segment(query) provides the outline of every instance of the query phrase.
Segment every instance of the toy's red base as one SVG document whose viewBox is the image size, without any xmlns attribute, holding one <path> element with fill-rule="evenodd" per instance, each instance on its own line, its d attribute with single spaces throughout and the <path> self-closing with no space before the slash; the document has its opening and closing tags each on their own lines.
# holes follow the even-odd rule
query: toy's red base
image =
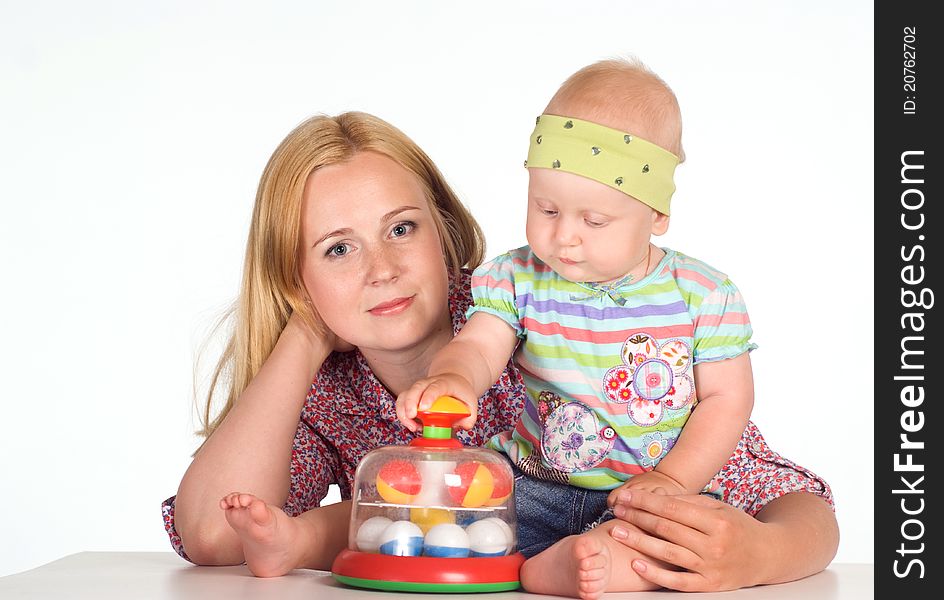
<svg viewBox="0 0 944 600">
<path fill-rule="evenodd" d="M 362 581 L 388 582 L 394 586 L 382 585 L 381 589 L 397 589 L 396 583 L 402 583 L 410 586 L 428 584 L 439 586 L 455 585 L 462 587 L 482 585 L 484 590 L 495 584 L 514 586 L 503 589 L 513 589 L 518 586 L 519 570 L 525 559 L 520 553 L 498 557 L 452 558 L 390 556 L 373 553 L 358 552 L 347 549 L 338 554 L 331 571 L 343 582 L 359 581 L 354 585 L 365 585 Z"/>
</svg>

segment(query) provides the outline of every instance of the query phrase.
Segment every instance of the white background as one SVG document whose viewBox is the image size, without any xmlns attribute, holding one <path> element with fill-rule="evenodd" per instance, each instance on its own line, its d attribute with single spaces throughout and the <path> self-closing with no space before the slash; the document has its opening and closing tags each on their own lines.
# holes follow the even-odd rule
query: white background
<svg viewBox="0 0 944 600">
<path fill-rule="evenodd" d="M 872 121 L 872 6 L 862 1 L 592 2 L 367 3 L 252 2 L 3 2 L 0 23 L 0 400 L 0 576 L 83 550 L 170 550 L 160 517 L 160 501 L 173 494 L 197 443 L 193 397 L 194 359 L 209 326 L 236 294 L 255 185 L 269 154 L 292 127 L 315 112 L 369 111 L 399 126 L 433 157 L 488 233 L 489 256 L 523 243 L 526 175 L 522 165 L 533 123 L 558 85 L 577 68 L 603 58 L 634 53 L 668 81 L 681 100 L 687 161 L 678 171 L 671 230 L 659 243 L 687 252 L 730 274 L 747 300 L 755 331 L 756 420 L 774 448 L 827 478 L 836 494 L 842 538 L 837 562 L 871 562 L 873 542 Z"/>
</svg>

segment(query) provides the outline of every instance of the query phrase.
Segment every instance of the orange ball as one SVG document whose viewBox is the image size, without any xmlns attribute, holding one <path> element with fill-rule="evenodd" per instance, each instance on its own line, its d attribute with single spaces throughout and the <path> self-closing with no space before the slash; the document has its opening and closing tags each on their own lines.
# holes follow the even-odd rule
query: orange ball
<svg viewBox="0 0 944 600">
<path fill-rule="evenodd" d="M 458 465 L 454 472 L 458 477 L 458 481 L 448 487 L 448 491 L 454 502 L 465 508 L 475 508 L 483 506 L 492 496 L 494 489 L 494 478 L 491 471 L 486 465 L 476 461 L 470 461 Z"/>
<path fill-rule="evenodd" d="M 421 477 L 415 466 L 410 462 L 402 460 L 394 460 L 385 464 L 378 473 L 376 480 L 378 492 L 383 499 L 394 504 L 410 504 L 421 489 Z"/>
<path fill-rule="evenodd" d="M 486 466 L 493 476 L 494 486 L 491 496 L 485 503 L 486 506 L 497 506 L 503 504 L 512 493 L 513 479 L 509 469 L 498 463 L 488 463 Z"/>
</svg>

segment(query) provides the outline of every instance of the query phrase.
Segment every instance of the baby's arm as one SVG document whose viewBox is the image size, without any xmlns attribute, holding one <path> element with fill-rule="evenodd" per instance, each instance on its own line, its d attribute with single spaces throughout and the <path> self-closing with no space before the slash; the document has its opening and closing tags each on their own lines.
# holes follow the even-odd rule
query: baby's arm
<svg viewBox="0 0 944 600">
<path fill-rule="evenodd" d="M 650 491 L 659 491 L 671 495 L 700 493 L 708 482 L 729 459 L 748 421 L 753 404 L 753 380 L 749 356 L 746 352 L 734 358 L 698 364 L 694 367 L 698 405 L 685 425 L 675 445 L 652 471 L 634 476 L 624 485 L 612 491 L 608 502 L 612 505 L 621 488 L 640 488 Z"/>
<path fill-rule="evenodd" d="M 418 410 L 426 409 L 437 397 L 444 395 L 456 397 L 466 403 L 472 412 L 471 416 L 458 422 L 458 426 L 468 429 L 472 427 L 477 416 L 477 401 L 501 375 L 518 342 L 515 332 L 509 325 L 497 316 L 483 312 L 476 312 L 469 319 L 458 335 L 439 351 L 432 360 L 428 377 L 420 380 L 397 397 L 397 416 L 404 425 L 413 432 L 420 428 L 415 419 Z"/>
<path fill-rule="evenodd" d="M 698 405 L 683 428 L 680 436 L 672 450 L 660 461 L 655 470 L 677 482 L 688 493 L 699 493 L 730 457 L 747 424 L 753 405 L 753 379 L 749 354 L 745 352 L 734 358 L 698 364 L 693 367 Z"/>
</svg>

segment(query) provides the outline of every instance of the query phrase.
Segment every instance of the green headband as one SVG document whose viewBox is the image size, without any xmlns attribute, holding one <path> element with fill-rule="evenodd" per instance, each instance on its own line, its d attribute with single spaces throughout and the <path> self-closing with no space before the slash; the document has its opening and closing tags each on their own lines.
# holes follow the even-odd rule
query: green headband
<svg viewBox="0 0 944 600">
<path fill-rule="evenodd" d="M 666 215 L 670 215 L 670 199 L 675 190 L 673 175 L 679 160 L 677 156 L 654 144 L 636 136 L 591 122 L 568 117 L 545 114 L 538 117 L 531 138 L 529 153 L 525 165 L 529 168 L 550 168 L 565 171 L 597 181 L 627 194 Z"/>
</svg>

